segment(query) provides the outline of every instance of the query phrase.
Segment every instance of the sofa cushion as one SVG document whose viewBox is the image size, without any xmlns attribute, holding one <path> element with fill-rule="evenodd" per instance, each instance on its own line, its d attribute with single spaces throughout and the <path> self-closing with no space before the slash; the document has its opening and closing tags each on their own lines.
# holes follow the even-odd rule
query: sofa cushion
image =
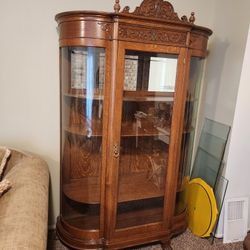
<svg viewBox="0 0 250 250">
<path fill-rule="evenodd" d="M 6 179 L 5 179 L 1 181 L 0 184 L 0 197 L 11 188 L 11 183 Z"/>
<path fill-rule="evenodd" d="M 0 147 L 0 181 L 2 178 L 3 173 L 7 160 L 11 153 L 11 151 L 5 147 Z"/>
<path fill-rule="evenodd" d="M 5 179 L 8 179 L 12 184 L 12 188 L 4 195 L 0 199 L 0 249 L 9 250 L 45 250 L 47 242 L 47 231 L 48 209 L 48 192 L 49 174 L 47 164 L 41 159 L 34 157 L 23 157 L 19 160 L 15 160 L 15 164 L 5 175 Z M 14 152 L 12 154 L 14 157 Z"/>
</svg>

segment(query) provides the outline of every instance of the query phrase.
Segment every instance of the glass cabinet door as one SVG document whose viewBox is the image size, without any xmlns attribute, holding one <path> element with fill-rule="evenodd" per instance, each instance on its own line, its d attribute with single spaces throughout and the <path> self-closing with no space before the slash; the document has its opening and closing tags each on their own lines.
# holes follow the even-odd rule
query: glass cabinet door
<svg viewBox="0 0 250 250">
<path fill-rule="evenodd" d="M 125 50 L 122 110 L 120 142 L 120 152 L 118 176 L 118 198 L 116 224 L 117 229 L 136 226 L 155 222 L 159 222 L 163 220 L 164 197 L 167 171 L 168 165 L 168 157 L 171 129 L 172 114 L 175 91 L 178 55 L 165 54 L 161 53 L 145 52 L 130 50 Z"/>
<path fill-rule="evenodd" d="M 99 229 L 100 225 L 100 200 L 102 159 L 103 127 L 104 90 L 105 66 L 105 49 L 92 47 L 63 47 L 60 52 L 61 58 L 61 137 L 61 163 L 62 173 L 61 180 L 62 184 L 61 197 L 61 212 L 64 220 L 71 226 L 81 229 L 90 230 Z"/>
</svg>

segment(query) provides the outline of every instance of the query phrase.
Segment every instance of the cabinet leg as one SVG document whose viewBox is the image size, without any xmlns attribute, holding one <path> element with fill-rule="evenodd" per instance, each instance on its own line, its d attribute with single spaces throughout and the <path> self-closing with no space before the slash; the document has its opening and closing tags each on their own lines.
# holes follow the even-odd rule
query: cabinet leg
<svg viewBox="0 0 250 250">
<path fill-rule="evenodd" d="M 171 241 L 169 240 L 167 241 L 161 241 L 161 246 L 162 250 L 172 250 L 171 243 Z"/>
</svg>

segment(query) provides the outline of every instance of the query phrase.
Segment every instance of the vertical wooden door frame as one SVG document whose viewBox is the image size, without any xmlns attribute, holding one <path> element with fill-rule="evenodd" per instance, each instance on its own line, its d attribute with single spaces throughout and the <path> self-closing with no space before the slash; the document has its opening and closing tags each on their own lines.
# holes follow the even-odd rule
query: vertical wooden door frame
<svg viewBox="0 0 250 250">
<path fill-rule="evenodd" d="M 169 158 L 167 172 L 165 189 L 164 212 L 164 228 L 166 229 L 171 227 L 172 220 L 174 216 L 175 207 L 176 199 L 179 169 L 180 161 L 181 149 L 182 137 L 184 129 L 184 118 L 185 106 L 187 95 L 187 90 L 189 73 L 191 52 L 188 48 L 181 48 L 178 62 L 177 73 L 175 97 L 173 111 L 171 130 L 170 144 L 169 151 Z"/>
<path fill-rule="evenodd" d="M 108 148 L 107 150 L 108 139 L 109 117 L 109 112 L 111 101 L 109 97 L 110 96 L 111 88 L 111 75 L 112 69 L 111 71 L 112 51 L 112 45 L 111 41 L 107 41 L 107 44 L 105 48 L 105 68 L 104 97 L 104 101 L 103 106 L 104 104 L 103 113 L 103 123 L 102 127 L 103 131 L 102 146 L 102 159 L 101 178 L 100 189 L 101 187 L 100 194 L 100 238 L 104 238 L 105 226 L 105 202 L 106 188 L 105 184 L 106 180 L 106 175 L 108 163 L 107 158 L 107 154 Z"/>
</svg>

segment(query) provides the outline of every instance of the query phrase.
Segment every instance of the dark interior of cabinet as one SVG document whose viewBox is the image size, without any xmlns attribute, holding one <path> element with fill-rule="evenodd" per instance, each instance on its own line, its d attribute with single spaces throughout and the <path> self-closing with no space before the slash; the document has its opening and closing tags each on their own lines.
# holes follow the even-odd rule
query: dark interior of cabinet
<svg viewBox="0 0 250 250">
<path fill-rule="evenodd" d="M 116 228 L 118 229 L 136 226 L 146 224 L 157 222 L 159 222 L 162 220 L 163 212 L 163 207 L 164 201 L 163 197 L 158 197 L 156 198 L 151 198 L 142 200 L 138 200 L 129 202 L 118 203 L 117 211 L 117 215 Z"/>
<path fill-rule="evenodd" d="M 164 200 L 162 196 L 157 198 L 152 198 L 127 202 L 122 202 L 118 204 L 117 211 L 117 215 L 116 228 L 118 229 L 136 226 L 150 223 L 159 222 L 162 220 L 163 212 L 163 206 Z M 100 217 L 100 205 L 98 204 L 94 205 L 76 202 L 72 200 L 71 201 L 68 197 L 64 197 L 63 208 L 63 215 L 65 220 L 71 225 L 80 229 L 86 230 L 90 230 L 99 229 Z"/>
<path fill-rule="evenodd" d="M 100 225 L 100 204 L 91 204 L 79 202 L 74 201 L 67 197 L 67 196 L 63 195 L 63 204 L 62 202 L 63 210 L 62 209 L 64 218 L 67 222 L 68 223 L 73 226 L 84 230 L 90 230 L 99 229 Z"/>
</svg>

